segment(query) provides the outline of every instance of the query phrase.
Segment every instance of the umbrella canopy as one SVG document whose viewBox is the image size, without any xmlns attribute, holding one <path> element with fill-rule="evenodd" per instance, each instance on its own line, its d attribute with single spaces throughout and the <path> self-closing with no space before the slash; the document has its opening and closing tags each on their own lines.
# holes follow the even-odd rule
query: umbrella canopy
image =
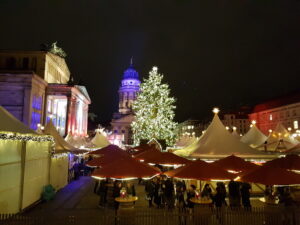
<svg viewBox="0 0 300 225">
<path fill-rule="evenodd" d="M 159 170 L 148 165 L 137 161 L 138 160 L 136 160 L 129 157 L 128 158 L 124 158 L 117 160 L 107 165 L 100 169 L 97 169 L 93 172 L 92 176 L 102 178 L 113 178 L 117 179 L 136 178 L 143 178 L 155 176 L 160 174 Z"/>
<path fill-rule="evenodd" d="M 294 154 L 289 154 L 291 155 L 286 155 L 285 157 L 279 158 L 269 161 L 265 164 L 267 166 L 276 167 L 289 170 L 300 170 L 300 158 L 299 156 Z"/>
<path fill-rule="evenodd" d="M 229 170 L 238 172 L 243 171 L 248 171 L 258 167 L 258 166 L 250 162 L 248 162 L 241 158 L 234 155 L 232 155 L 219 160 L 218 160 L 211 164 L 221 167 L 223 169 L 228 171 Z"/>
<path fill-rule="evenodd" d="M 135 155 L 140 154 L 143 152 L 150 150 L 156 150 L 158 151 L 155 147 L 154 145 L 142 144 L 141 145 L 134 147 L 129 150 L 131 153 Z"/>
<path fill-rule="evenodd" d="M 157 157 L 161 156 L 161 152 L 158 150 L 154 148 L 147 150 L 135 155 L 134 157 L 137 159 L 141 160 L 145 160 L 150 159 L 153 157 Z"/>
<path fill-rule="evenodd" d="M 229 173 L 221 168 L 201 160 L 197 160 L 177 169 L 171 171 L 165 172 L 165 175 L 172 177 L 187 179 L 206 180 L 227 180 L 234 179 L 235 175 Z"/>
<path fill-rule="evenodd" d="M 123 156 L 128 156 L 128 153 L 122 149 L 115 145 L 108 145 L 108 146 L 98 150 L 90 152 L 89 154 L 91 155 L 95 155 L 110 156 L 114 157 Z"/>
<path fill-rule="evenodd" d="M 260 167 L 259 167 L 241 177 L 239 180 L 246 182 L 258 183 L 266 185 L 287 185 L 300 184 L 300 174 L 297 174 L 293 172 L 288 171 L 288 170 L 276 167 L 265 165 Z"/>
<path fill-rule="evenodd" d="M 169 152 L 161 152 L 158 154 L 149 155 L 146 159 L 144 159 L 145 162 L 150 163 L 164 165 L 181 165 L 188 164 L 190 161 L 186 159 Z"/>
</svg>

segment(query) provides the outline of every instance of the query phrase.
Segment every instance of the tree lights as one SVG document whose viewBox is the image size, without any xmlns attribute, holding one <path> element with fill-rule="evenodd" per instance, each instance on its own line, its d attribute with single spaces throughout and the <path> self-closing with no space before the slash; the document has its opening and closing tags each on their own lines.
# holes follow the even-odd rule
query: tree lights
<svg viewBox="0 0 300 225">
<path fill-rule="evenodd" d="M 144 139 L 149 140 L 153 138 L 166 140 L 167 145 L 173 145 L 175 141 L 176 137 L 175 131 L 177 123 L 173 121 L 175 115 L 174 110 L 176 107 L 174 106 L 175 100 L 173 97 L 169 97 L 170 91 L 168 84 L 162 84 L 163 75 L 157 73 L 158 67 L 153 67 L 149 74 L 149 78 L 144 80 L 140 87 L 140 91 L 138 94 L 137 99 L 133 105 L 133 110 L 136 116 L 136 118 L 132 125 L 134 141 L 135 144 L 139 144 L 140 140 Z"/>
</svg>

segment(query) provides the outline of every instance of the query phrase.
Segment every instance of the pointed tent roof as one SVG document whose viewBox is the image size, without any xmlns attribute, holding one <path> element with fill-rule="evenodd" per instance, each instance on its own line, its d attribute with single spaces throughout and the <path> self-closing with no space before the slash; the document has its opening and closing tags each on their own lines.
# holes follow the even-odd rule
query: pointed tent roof
<svg viewBox="0 0 300 225">
<path fill-rule="evenodd" d="M 263 150 L 265 150 L 265 146 L 267 151 L 285 151 L 291 149 L 299 144 L 299 142 L 295 139 L 292 136 L 289 132 L 283 125 L 282 123 L 278 123 L 275 129 L 269 136 L 266 140 L 267 144 L 263 144 L 258 147 L 258 149 Z"/>
<path fill-rule="evenodd" d="M 240 140 L 242 142 L 254 148 L 262 144 L 267 140 L 267 136 L 266 136 L 257 128 L 255 124 L 252 124 L 252 126 L 249 130 Z"/>
<path fill-rule="evenodd" d="M 50 120 L 46 125 L 44 130 L 43 133 L 46 134 L 53 136 L 55 143 L 55 151 L 70 151 L 74 149 L 76 149 L 68 143 L 62 138 L 53 124 L 52 120 Z"/>
<path fill-rule="evenodd" d="M 0 116 L 1 120 L 0 125 L 0 131 L 14 132 L 23 133 L 31 133 L 36 134 L 36 132 L 28 127 L 16 118 L 4 108 L 5 107 L 0 106 Z"/>
<path fill-rule="evenodd" d="M 196 137 L 194 136 L 191 137 L 187 135 L 183 135 L 183 137 L 182 135 L 178 141 L 177 141 L 175 145 L 178 147 L 186 147 L 192 144 L 196 139 Z"/>
<path fill-rule="evenodd" d="M 92 143 L 98 147 L 102 148 L 107 146 L 111 144 L 110 143 L 107 139 L 102 133 L 103 132 L 96 132 L 96 134 L 92 140 L 91 141 Z"/>
<path fill-rule="evenodd" d="M 232 134 L 231 132 L 232 136 L 233 136 L 239 140 L 241 137 L 237 131 L 235 130 L 233 130 Z"/>
<path fill-rule="evenodd" d="M 187 149 L 191 152 L 190 156 L 194 157 L 211 158 L 222 158 L 234 154 L 237 156 L 244 158 L 273 158 L 274 156 L 267 154 L 263 154 L 256 150 L 241 142 L 228 132 L 224 126 L 218 116 L 216 112 L 213 119 L 206 131 L 198 141 Z"/>
</svg>

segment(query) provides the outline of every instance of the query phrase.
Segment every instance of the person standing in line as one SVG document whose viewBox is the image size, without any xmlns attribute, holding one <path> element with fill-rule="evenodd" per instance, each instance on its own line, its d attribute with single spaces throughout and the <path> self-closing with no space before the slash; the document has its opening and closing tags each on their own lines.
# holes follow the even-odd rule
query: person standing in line
<svg viewBox="0 0 300 225">
<path fill-rule="evenodd" d="M 153 199 L 155 192 L 155 185 L 154 180 L 150 180 L 148 181 L 147 182 L 145 187 L 146 197 L 146 198 L 149 202 L 149 207 L 150 209 L 153 205 Z"/>
<path fill-rule="evenodd" d="M 174 186 L 172 181 L 170 180 L 172 179 L 167 179 L 165 183 L 165 194 L 164 192 L 165 196 L 166 202 L 168 209 L 173 209 L 174 207 Z"/>
<path fill-rule="evenodd" d="M 99 203 L 99 207 L 104 207 L 106 203 L 106 198 L 107 190 L 108 186 L 107 188 L 107 184 L 106 180 L 101 180 L 98 188 L 98 194 L 100 197 Z"/>
<path fill-rule="evenodd" d="M 228 185 L 229 195 L 229 199 L 230 207 L 236 208 L 234 207 L 239 207 L 241 206 L 240 185 L 238 182 L 231 180 Z"/>
<path fill-rule="evenodd" d="M 241 190 L 240 188 L 242 201 L 243 206 L 245 209 L 249 209 L 251 208 L 250 195 L 251 185 L 248 183 L 242 183 L 241 186 Z"/>
</svg>

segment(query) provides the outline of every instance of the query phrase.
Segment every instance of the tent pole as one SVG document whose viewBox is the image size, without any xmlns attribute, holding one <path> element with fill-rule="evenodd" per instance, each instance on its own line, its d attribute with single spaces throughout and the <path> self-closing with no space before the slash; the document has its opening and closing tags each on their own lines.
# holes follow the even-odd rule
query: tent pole
<svg viewBox="0 0 300 225">
<path fill-rule="evenodd" d="M 23 208 L 22 209 L 23 202 L 24 186 L 25 171 L 26 155 L 26 141 L 22 141 L 21 148 L 21 169 L 20 190 L 19 207 L 19 211 L 21 212 Z"/>
</svg>

